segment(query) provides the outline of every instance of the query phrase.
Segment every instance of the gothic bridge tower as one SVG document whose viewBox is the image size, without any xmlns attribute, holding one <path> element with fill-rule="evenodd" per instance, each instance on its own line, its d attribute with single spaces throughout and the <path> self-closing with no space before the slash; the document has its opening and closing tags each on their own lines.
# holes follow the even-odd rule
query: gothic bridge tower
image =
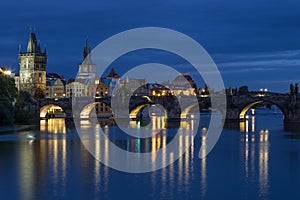
<svg viewBox="0 0 300 200">
<path fill-rule="evenodd" d="M 46 47 L 42 53 L 41 48 L 39 41 L 37 42 L 35 30 L 33 33 L 30 29 L 30 33 L 28 41 L 27 50 L 26 52 L 22 52 L 20 47 L 18 56 L 19 60 L 20 70 L 20 90 L 28 91 L 33 97 L 37 97 L 46 93 L 46 68 L 47 58 Z"/>
</svg>

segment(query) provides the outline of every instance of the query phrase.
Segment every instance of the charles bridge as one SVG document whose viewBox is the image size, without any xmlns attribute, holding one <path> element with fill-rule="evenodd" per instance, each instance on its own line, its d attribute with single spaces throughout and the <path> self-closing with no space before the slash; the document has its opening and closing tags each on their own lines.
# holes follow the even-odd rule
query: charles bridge
<svg viewBox="0 0 300 200">
<path fill-rule="evenodd" d="M 285 128 L 299 126 L 300 122 L 300 96 L 296 94 L 291 95 L 289 94 L 252 92 L 245 95 L 227 95 L 226 100 L 227 107 L 225 121 L 225 123 L 234 123 L 246 120 L 246 112 L 252 107 L 258 104 L 263 104 L 276 105 L 282 112 L 284 116 L 284 124 Z M 210 105 L 210 97 L 185 97 L 165 96 L 161 97 L 153 96 L 132 96 L 129 101 L 129 103 L 127 117 L 129 114 L 137 115 L 144 108 L 148 105 L 160 104 L 165 110 L 165 114 L 169 120 L 178 120 L 187 118 L 190 111 L 197 106 Z M 71 118 L 75 117 L 82 118 L 89 118 L 94 104 L 103 103 L 111 107 L 112 98 L 108 96 L 98 98 L 82 97 L 74 99 L 70 98 L 52 99 L 42 99 L 38 100 L 38 109 L 41 118 L 45 118 L 48 108 L 54 105 L 61 107 L 65 113 L 67 118 Z M 78 113 L 73 113 L 74 108 Z M 222 116 L 225 116 L 224 112 Z"/>
</svg>

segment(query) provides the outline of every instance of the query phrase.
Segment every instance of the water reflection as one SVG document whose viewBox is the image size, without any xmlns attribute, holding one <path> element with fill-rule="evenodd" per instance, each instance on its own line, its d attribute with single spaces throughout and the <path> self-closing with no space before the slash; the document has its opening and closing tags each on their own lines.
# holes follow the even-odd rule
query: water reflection
<svg viewBox="0 0 300 200">
<path fill-rule="evenodd" d="M 97 134 L 91 134 L 96 137 L 92 141 L 87 137 L 85 141 L 94 146 L 96 157 L 102 155 L 104 160 L 109 161 L 113 155 L 108 152 L 110 141 L 124 149 L 140 154 L 151 151 L 153 168 L 159 162 L 163 165 L 170 162 L 174 164 L 154 172 L 142 174 L 130 174 L 119 172 L 102 164 L 88 153 L 81 143 L 75 131 L 70 128 L 63 127 L 64 119 L 51 119 L 47 121 L 41 122 L 41 131 L 37 134 L 31 145 L 26 138 L 13 142 L 0 142 L 0 179 L 12 182 L 13 188 L 0 182 L 0 192 L 8 188 L 16 190 L 15 198 L 10 196 L 4 199 L 97 199 L 101 198 L 108 199 L 119 199 L 123 197 L 137 199 L 182 199 L 186 198 L 201 199 L 212 199 L 223 198 L 222 194 L 232 190 L 232 186 L 236 189 L 234 194 L 251 199 L 268 199 L 273 191 L 271 186 L 275 187 L 271 176 L 270 171 L 276 171 L 277 165 L 270 165 L 270 140 L 272 135 L 272 144 L 274 144 L 273 129 L 262 129 L 260 124 L 254 124 L 259 117 L 249 117 L 248 132 L 245 128 L 242 133 L 236 131 L 232 132 L 225 129 L 220 141 L 210 155 L 200 160 L 197 155 L 201 145 L 202 150 L 199 154 L 206 155 L 206 140 L 207 128 L 201 128 L 194 143 L 194 135 L 189 133 L 195 128 L 193 120 L 182 122 L 184 128 L 179 130 L 179 139 L 177 144 L 179 151 L 184 151 L 185 144 L 192 144 L 189 150 L 175 162 L 176 152 L 167 153 L 165 148 L 162 152 L 162 159 L 158 161 L 156 152 L 166 146 L 172 140 L 174 132 L 165 128 L 165 121 L 163 117 L 153 116 L 153 123 L 150 128 L 155 133 L 160 130 L 160 132 L 144 139 L 125 137 L 115 126 L 96 127 L 93 131 L 98 132 L 101 128 L 110 139 L 99 138 Z M 291 163 L 282 161 L 283 156 L 277 154 L 272 157 L 272 162 L 279 156 L 277 162 L 281 171 L 290 173 L 290 166 L 296 167 L 295 162 L 299 162 L 299 157 L 295 156 Z M 89 133 L 91 122 L 87 120 L 81 123 L 81 128 Z M 299 173 L 294 173 L 294 188 L 299 182 Z M 300 153 L 296 142 L 293 150 L 296 155 Z M 138 122 L 132 122 L 127 126 L 138 127 Z M 245 190 L 250 190 L 251 194 L 245 194 Z M 124 161 L 124 165 L 131 164 Z M 284 150 L 288 150 L 288 144 Z"/>
<path fill-rule="evenodd" d="M 35 183 L 34 176 L 33 176 L 35 168 L 34 167 L 34 158 L 33 153 L 34 149 L 29 145 L 26 143 L 22 143 L 19 148 L 19 149 L 18 166 L 19 164 L 21 170 L 18 173 L 18 178 L 20 181 L 20 186 L 19 184 L 20 189 L 20 193 L 23 194 L 24 199 L 32 199 L 30 198 L 34 196 L 34 187 Z"/>
<path fill-rule="evenodd" d="M 175 136 L 176 130 L 170 130 L 165 128 L 165 121 L 164 117 L 158 116 L 152 116 L 152 122 L 151 129 L 153 132 L 152 137 L 148 138 L 139 138 L 131 137 L 122 132 L 118 127 L 111 127 L 105 128 L 98 125 L 90 124 L 86 122 L 81 125 L 82 141 L 85 146 L 94 147 L 96 157 L 104 161 L 104 163 L 109 163 L 110 156 L 114 156 L 108 150 L 112 144 L 117 145 L 119 148 L 139 154 L 147 152 L 151 152 L 151 161 L 152 169 L 155 169 L 159 165 L 166 165 L 166 163 L 174 162 L 175 153 L 180 155 L 184 155 L 177 160 L 178 165 L 175 166 L 179 167 L 175 170 L 173 166 L 169 166 L 170 168 L 167 173 L 162 175 L 162 184 L 167 187 L 166 181 L 169 179 L 174 179 L 174 173 L 177 174 L 175 182 L 179 185 L 187 185 L 190 180 L 190 163 L 194 154 L 194 136 L 192 130 L 195 126 L 196 120 L 185 121 L 181 122 L 183 126 L 177 132 L 179 139 L 177 145 L 178 152 L 172 152 L 167 154 L 165 147 L 173 138 Z M 139 128 L 139 122 L 131 121 L 127 126 Z M 127 159 L 124 159 L 124 165 L 137 165 L 140 163 L 127 163 Z M 100 135 L 98 129 L 103 129 L 107 138 Z M 162 150 L 161 158 L 158 161 L 157 152 Z M 188 146 L 191 146 L 186 153 L 182 154 Z M 183 187 L 181 188 L 186 190 L 189 188 Z M 164 167 L 163 171 L 167 171 Z"/>
<path fill-rule="evenodd" d="M 40 131 L 44 132 L 59 133 L 66 133 L 66 126 L 65 119 L 63 118 L 50 118 L 52 119 L 44 120 L 40 120 Z"/>
<path fill-rule="evenodd" d="M 260 192 L 261 196 L 265 198 L 266 197 L 268 196 L 269 182 L 269 139 L 268 141 L 269 135 L 269 131 L 267 130 L 261 130 L 260 133 L 259 152 L 259 176 Z"/>
<path fill-rule="evenodd" d="M 254 132 L 255 132 L 255 116 L 251 116 L 251 118 L 248 117 L 245 121 L 241 121 L 239 122 L 240 132 L 244 132 L 248 133 L 249 131 Z"/>
<path fill-rule="evenodd" d="M 268 197 L 269 191 L 269 133 L 268 129 L 258 131 L 255 131 L 255 116 L 252 116 L 250 119 L 240 123 L 240 127 L 242 127 L 241 132 L 245 132 L 242 136 L 241 142 L 245 145 L 240 145 L 244 151 L 244 155 L 245 161 L 244 165 L 245 167 L 244 172 L 245 170 L 245 178 L 247 179 L 251 176 L 251 181 L 255 181 L 255 174 L 258 174 L 259 192 L 260 197 L 264 198 Z M 248 126 L 249 123 L 251 123 L 251 133 L 249 133 Z M 249 171 L 249 166 L 251 167 L 250 172 Z M 255 164 L 258 163 L 258 165 Z"/>
<path fill-rule="evenodd" d="M 206 142 L 207 144 L 206 137 L 207 133 L 207 129 L 206 128 L 202 128 L 201 132 L 202 140 L 201 145 L 202 151 L 200 153 L 202 154 L 201 165 L 201 178 L 202 188 L 203 196 L 204 198 L 206 193 L 207 187 L 207 169 L 206 171 L 207 166 L 205 165 L 207 165 L 206 161 L 207 147 Z"/>
</svg>

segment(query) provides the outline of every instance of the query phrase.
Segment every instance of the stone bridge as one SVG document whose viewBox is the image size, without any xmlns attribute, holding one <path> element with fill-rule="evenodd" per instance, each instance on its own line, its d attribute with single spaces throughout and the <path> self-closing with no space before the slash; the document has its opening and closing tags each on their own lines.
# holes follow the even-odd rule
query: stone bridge
<svg viewBox="0 0 300 200">
<path fill-rule="evenodd" d="M 128 119 L 129 114 L 137 115 L 141 110 L 150 105 L 161 105 L 164 109 L 165 114 L 168 118 L 173 120 L 182 118 L 186 118 L 187 115 L 192 108 L 199 106 L 199 99 L 195 97 L 180 97 L 178 98 L 174 96 L 155 97 L 143 96 L 133 96 L 128 99 L 123 99 L 122 101 L 115 103 L 116 107 L 114 109 L 118 110 L 120 104 L 120 109 L 124 109 L 123 103 L 130 102 L 128 107 L 129 113 L 126 113 Z M 88 113 L 88 116 L 96 104 L 103 103 L 110 107 L 112 98 L 108 96 L 106 97 L 95 98 L 89 97 L 78 97 L 72 100 L 72 98 L 50 99 L 38 99 L 38 107 L 40 115 L 40 118 L 45 118 L 48 110 L 52 106 L 59 106 L 65 113 L 67 118 L 80 117 L 83 112 Z"/>
<path fill-rule="evenodd" d="M 284 126 L 296 126 L 300 124 L 300 96 L 296 95 L 273 93 L 262 93 L 258 92 L 256 93 L 250 93 L 246 95 L 227 96 L 227 109 L 225 122 L 230 123 L 246 120 L 245 115 L 250 108 L 258 104 L 267 104 L 276 105 L 282 112 L 284 116 Z M 140 111 L 148 105 L 158 104 L 162 106 L 168 119 L 174 119 L 186 118 L 190 110 L 202 104 L 206 104 L 211 100 L 208 98 L 183 97 L 167 96 L 162 97 L 148 96 L 132 96 L 129 101 L 129 103 L 127 117 L 132 113 L 136 115 Z M 80 117 L 80 113 L 84 110 L 89 114 L 96 103 L 103 103 L 111 107 L 111 97 L 91 98 L 93 97 L 81 97 L 73 100 L 71 98 L 53 99 L 40 99 L 38 102 L 38 106 L 40 117 L 45 117 L 45 112 L 50 106 L 55 105 L 61 107 L 66 114 L 66 118 L 73 118 L 73 114 L 73 110 L 81 111 L 74 115 L 76 117 Z M 126 102 L 125 99 L 123 102 L 119 102 L 120 104 Z"/>
<path fill-rule="evenodd" d="M 259 93 L 251 93 L 247 95 L 227 96 L 227 104 L 226 121 L 228 123 L 237 121 L 246 120 L 246 112 L 252 107 L 258 104 L 265 104 L 276 105 L 282 112 L 284 116 L 284 124 L 286 129 L 289 129 L 289 127 L 296 127 L 300 125 L 300 96 L 295 94 L 295 95 L 286 94 L 272 93 L 263 93 L 257 92 Z"/>
</svg>

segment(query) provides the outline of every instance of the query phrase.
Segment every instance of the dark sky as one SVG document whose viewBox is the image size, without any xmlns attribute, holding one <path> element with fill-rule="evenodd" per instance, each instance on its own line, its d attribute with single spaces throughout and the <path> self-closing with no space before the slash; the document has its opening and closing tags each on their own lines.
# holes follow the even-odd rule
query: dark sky
<svg viewBox="0 0 300 200">
<path fill-rule="evenodd" d="M 82 60 L 82 53 L 87 35 L 92 48 L 107 38 L 122 31 L 133 28 L 150 26 L 170 28 L 181 32 L 191 37 L 201 44 L 213 58 L 220 70 L 226 86 L 236 87 L 243 85 L 249 85 L 251 90 L 257 90 L 262 87 L 273 91 L 288 92 L 290 83 L 300 82 L 300 0 L 189 0 L 185 1 L 155 0 L 148 1 L 134 0 L 127 1 L 119 0 L 72 1 L 68 0 L 52 1 L 34 1 L 30 0 L 20 1 L 10 0 L 12 1 L 0 1 L 0 22 L 1 26 L 0 39 L 0 65 L 5 66 L 18 71 L 18 45 L 22 43 L 22 50 L 26 48 L 29 32 L 29 27 L 36 27 L 38 37 L 41 41 L 42 46 L 47 45 L 48 59 L 47 71 L 61 73 L 67 78 L 75 76 L 78 69 L 78 65 Z M 151 61 L 151 55 L 146 59 L 138 54 L 132 57 L 134 61 L 127 59 L 127 63 L 122 62 L 122 66 L 118 66 L 118 62 L 114 63 L 121 74 L 138 59 L 140 63 Z M 164 62 L 176 65 L 185 65 L 179 61 L 169 61 L 173 56 L 166 56 Z"/>
</svg>

